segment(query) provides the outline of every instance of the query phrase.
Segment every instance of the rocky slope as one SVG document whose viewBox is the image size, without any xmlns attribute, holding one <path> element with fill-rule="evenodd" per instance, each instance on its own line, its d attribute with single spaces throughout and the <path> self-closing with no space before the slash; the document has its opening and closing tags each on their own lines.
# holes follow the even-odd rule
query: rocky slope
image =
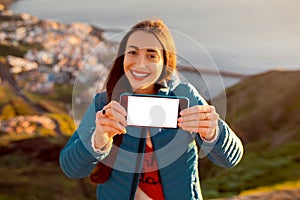
<svg viewBox="0 0 300 200">
<path fill-rule="evenodd" d="M 242 82 L 230 88 L 226 91 L 227 97 L 227 114 L 226 119 L 237 132 L 243 140 L 244 142 L 248 143 L 266 139 L 268 139 L 271 145 L 278 145 L 295 139 L 299 139 L 300 131 L 300 94 L 299 90 L 300 80 L 300 71 L 271 71 L 265 73 L 245 78 Z"/>
<path fill-rule="evenodd" d="M 243 159 L 235 168 L 223 171 L 215 168 L 204 162 L 206 165 L 200 170 L 204 171 L 210 166 L 210 172 L 214 171 L 213 175 L 204 178 L 204 189 L 208 191 L 206 197 L 216 198 L 226 193 L 230 194 L 233 190 L 240 191 L 237 193 L 248 193 L 243 190 L 254 190 L 253 194 L 236 196 L 226 199 L 229 200 L 276 199 L 299 199 L 300 191 L 299 184 L 295 184 L 300 178 L 299 168 L 300 164 L 299 150 L 300 144 L 300 94 L 299 90 L 300 80 L 300 71 L 272 71 L 252 76 L 246 78 L 238 84 L 232 87 L 227 90 L 227 115 L 226 120 L 241 138 L 244 144 L 245 150 Z M 276 188 L 273 186 L 290 180 L 294 181 L 288 186 L 291 188 Z M 265 192 L 262 188 L 272 188 Z"/>
</svg>

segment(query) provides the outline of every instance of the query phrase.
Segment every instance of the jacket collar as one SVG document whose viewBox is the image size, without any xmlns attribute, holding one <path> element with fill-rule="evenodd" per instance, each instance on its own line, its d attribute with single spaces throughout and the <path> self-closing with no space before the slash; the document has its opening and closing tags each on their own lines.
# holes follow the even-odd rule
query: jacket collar
<svg viewBox="0 0 300 200">
<path fill-rule="evenodd" d="M 170 80 L 168 82 L 165 80 L 161 83 L 162 87 L 161 88 L 158 92 L 158 95 L 169 95 L 171 91 L 173 91 L 180 83 L 180 79 L 177 72 L 175 71 L 176 72 L 172 73 Z"/>
</svg>

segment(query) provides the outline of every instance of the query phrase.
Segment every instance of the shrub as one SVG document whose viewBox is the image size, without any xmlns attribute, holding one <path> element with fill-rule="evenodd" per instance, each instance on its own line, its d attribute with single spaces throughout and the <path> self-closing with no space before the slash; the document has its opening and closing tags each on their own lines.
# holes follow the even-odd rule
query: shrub
<svg viewBox="0 0 300 200">
<path fill-rule="evenodd" d="M 11 100 L 11 101 L 18 116 L 19 115 L 32 115 L 37 114 L 35 110 L 29 105 L 25 102 L 24 101 L 22 98 L 18 97 Z"/>
<path fill-rule="evenodd" d="M 4 106 L 1 113 L 1 118 L 2 120 L 6 120 L 12 118 L 16 116 L 16 112 L 14 108 L 11 104 L 8 104 Z"/>
<path fill-rule="evenodd" d="M 72 135 L 75 129 L 75 125 L 73 120 L 69 115 L 65 114 L 56 114 L 52 113 L 47 115 L 54 120 L 59 124 L 59 128 L 60 132 L 64 135 Z"/>
</svg>

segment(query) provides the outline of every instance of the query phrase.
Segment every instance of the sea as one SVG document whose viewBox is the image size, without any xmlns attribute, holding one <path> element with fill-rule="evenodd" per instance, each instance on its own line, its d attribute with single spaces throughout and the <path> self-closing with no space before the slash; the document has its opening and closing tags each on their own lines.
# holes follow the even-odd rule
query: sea
<svg viewBox="0 0 300 200">
<path fill-rule="evenodd" d="M 300 0 L 253 0 L 249 1 L 239 0 L 228 0 L 224 1 L 214 0 L 129 0 L 84 0 L 18 0 L 9 7 L 16 12 L 25 12 L 43 19 L 50 19 L 66 23 L 80 22 L 94 25 L 106 30 L 105 37 L 111 40 L 118 40 L 119 36 L 137 22 L 146 19 L 158 17 L 163 20 L 170 29 L 175 41 L 180 63 L 184 65 L 188 65 L 222 71 L 226 71 L 248 75 L 256 74 L 271 70 L 300 70 Z M 182 75 L 192 82 L 196 82 L 201 79 L 208 88 L 210 97 L 216 96 L 226 88 L 238 83 L 241 79 L 234 77 L 194 74 L 187 73 Z"/>
</svg>

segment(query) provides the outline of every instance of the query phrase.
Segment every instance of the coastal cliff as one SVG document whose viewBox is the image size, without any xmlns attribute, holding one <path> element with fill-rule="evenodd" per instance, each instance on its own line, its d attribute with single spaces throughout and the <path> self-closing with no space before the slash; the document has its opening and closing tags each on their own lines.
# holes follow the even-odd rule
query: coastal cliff
<svg viewBox="0 0 300 200">
<path fill-rule="evenodd" d="M 230 199 L 293 199 L 298 199 L 300 195 L 300 159 L 299 155 L 300 143 L 300 95 L 299 91 L 300 79 L 300 71 L 289 71 L 279 70 L 277 71 L 271 71 L 247 77 L 239 83 L 231 87 L 226 90 L 227 100 L 227 111 L 226 120 L 241 139 L 244 145 L 245 150 L 244 155 L 240 163 L 235 167 L 231 169 L 221 170 L 213 165 L 205 159 L 201 161 L 200 169 L 203 179 L 202 186 L 204 195 L 213 198 L 218 198 L 221 194 L 225 196 L 233 196 L 236 192 L 242 195 Z"/>
<path fill-rule="evenodd" d="M 300 80 L 300 71 L 289 71 L 279 70 L 277 71 L 272 71 L 245 78 L 242 82 L 228 89 L 226 94 L 228 103 L 227 112 L 227 121 L 237 130 L 244 141 L 251 142 L 256 142 L 268 139 L 270 145 L 280 145 L 290 141 L 300 141 L 300 94 L 299 90 Z"/>
</svg>

